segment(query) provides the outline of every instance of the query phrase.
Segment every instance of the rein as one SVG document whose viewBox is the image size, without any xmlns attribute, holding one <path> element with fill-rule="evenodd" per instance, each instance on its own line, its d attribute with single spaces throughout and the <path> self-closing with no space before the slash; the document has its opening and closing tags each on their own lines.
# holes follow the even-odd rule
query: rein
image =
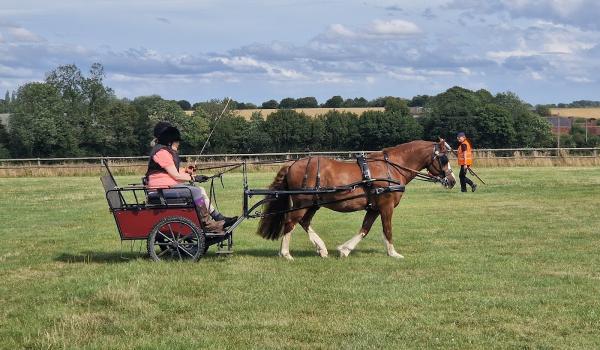
<svg viewBox="0 0 600 350">
<path fill-rule="evenodd" d="M 414 174 L 416 179 L 420 181 L 438 183 L 442 182 L 442 178 L 427 174 L 423 173 L 414 169 L 409 168 L 399 164 L 392 161 L 387 157 L 383 159 L 367 159 L 370 161 L 382 161 L 390 165 L 399 171 L 405 171 L 410 172 Z"/>
</svg>

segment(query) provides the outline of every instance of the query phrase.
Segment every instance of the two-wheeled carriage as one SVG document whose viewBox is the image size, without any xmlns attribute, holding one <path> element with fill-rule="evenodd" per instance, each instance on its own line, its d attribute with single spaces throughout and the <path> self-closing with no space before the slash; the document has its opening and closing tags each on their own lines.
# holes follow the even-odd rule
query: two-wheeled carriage
<svg viewBox="0 0 600 350">
<path fill-rule="evenodd" d="M 282 168 L 278 175 L 286 176 L 288 170 L 298 164 L 302 175 L 296 186 L 264 189 L 250 189 L 248 183 L 247 162 L 234 163 L 221 166 L 224 170 L 212 176 L 213 180 L 232 170 L 241 168 L 243 176 L 243 202 L 242 213 L 234 223 L 221 232 L 212 232 L 206 229 L 199 218 L 191 193 L 188 198 L 171 198 L 162 189 L 152 189 L 142 185 L 117 186 L 107 162 L 103 162 L 106 174 L 101 178 L 110 210 L 114 217 L 121 240 L 146 240 L 149 257 L 155 260 L 199 260 L 211 245 L 218 245 L 217 253 L 231 253 L 233 246 L 233 232 L 246 218 L 261 218 L 261 223 L 279 220 L 277 225 L 260 226 L 261 236 L 275 240 L 292 229 L 294 224 L 283 227 L 281 220 L 288 214 L 312 211 L 305 226 L 313 237 L 317 234 L 308 227 L 315 210 L 323 206 L 340 211 L 367 210 L 368 215 L 377 214 L 383 204 L 396 206 L 399 199 L 398 192 L 404 192 L 406 183 L 414 178 L 440 183 L 449 188 L 455 183 L 447 160 L 445 142 L 436 143 L 421 141 L 415 144 L 407 144 L 411 149 L 410 155 L 417 163 L 416 170 L 394 161 L 392 152 L 402 152 L 401 146 L 389 149 L 390 156 L 385 150 L 369 157 L 358 156 L 353 166 L 350 162 L 334 163 L 322 157 L 322 162 L 327 163 L 327 170 L 320 168 L 321 156 L 311 163 L 311 157 L 294 161 Z M 331 179 L 336 173 L 331 170 L 332 166 L 343 166 L 354 174 L 350 183 L 337 184 Z M 352 203 L 353 207 L 335 208 L 339 203 Z M 321 181 L 322 170 L 329 177 Z M 429 169 L 427 175 L 420 172 L 421 168 Z M 275 210 L 276 204 L 282 202 L 286 204 Z M 395 253 L 393 247 L 388 249 L 388 255 Z M 419 146 L 420 152 L 414 152 L 415 145 Z M 253 197 L 262 198 L 252 204 Z M 264 204 L 266 211 L 259 211 Z M 319 249 L 326 252 L 320 243 Z M 391 204 L 381 200 L 392 200 Z M 365 232 L 361 231 L 361 238 L 365 236 Z M 266 227 L 272 232 L 264 232 Z"/>
</svg>

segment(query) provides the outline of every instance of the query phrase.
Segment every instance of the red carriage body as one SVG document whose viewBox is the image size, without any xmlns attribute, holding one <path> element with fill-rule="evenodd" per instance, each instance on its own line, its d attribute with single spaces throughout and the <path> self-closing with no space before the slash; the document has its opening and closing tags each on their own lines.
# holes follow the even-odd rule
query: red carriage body
<svg viewBox="0 0 600 350">
<path fill-rule="evenodd" d="M 110 211 L 113 215 L 121 240 L 147 240 L 147 249 L 150 257 L 155 260 L 175 259 L 180 260 L 188 259 L 197 260 L 202 257 L 211 244 L 219 244 L 218 253 L 231 253 L 233 245 L 232 231 L 240 222 L 236 223 L 224 232 L 210 232 L 205 230 L 199 219 L 196 206 L 192 199 L 191 190 L 188 198 L 165 198 L 161 189 L 150 189 L 143 185 L 131 185 L 124 187 L 117 186 L 116 182 L 106 162 L 102 161 L 107 173 L 101 179 Z"/>
</svg>

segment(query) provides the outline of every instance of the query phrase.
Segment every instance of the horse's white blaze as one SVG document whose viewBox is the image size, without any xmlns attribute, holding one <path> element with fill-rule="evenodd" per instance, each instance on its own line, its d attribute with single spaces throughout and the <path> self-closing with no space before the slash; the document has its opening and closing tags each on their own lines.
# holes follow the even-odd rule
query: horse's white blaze
<svg viewBox="0 0 600 350">
<path fill-rule="evenodd" d="M 317 249 L 317 253 L 322 257 L 326 257 L 328 256 L 328 252 L 324 242 L 316 232 L 310 225 L 306 231 L 308 233 L 310 241 L 314 244 Z"/>
<path fill-rule="evenodd" d="M 386 251 L 388 256 L 396 258 L 403 258 L 405 257 L 398 253 L 397 253 L 392 243 L 388 241 L 388 240 L 384 233 L 383 237 L 384 239 L 384 243 L 386 247 Z"/>
</svg>

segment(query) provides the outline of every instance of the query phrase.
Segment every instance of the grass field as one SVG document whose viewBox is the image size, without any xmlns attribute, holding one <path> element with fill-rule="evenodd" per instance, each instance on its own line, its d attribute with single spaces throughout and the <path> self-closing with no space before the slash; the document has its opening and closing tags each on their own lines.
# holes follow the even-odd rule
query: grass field
<svg viewBox="0 0 600 350">
<path fill-rule="evenodd" d="M 335 257 L 335 247 L 357 232 L 363 213 L 341 214 L 322 209 L 316 216 L 313 226 L 330 248 L 331 258 L 317 258 L 305 232 L 297 229 L 292 240 L 292 263 L 275 256 L 280 243 L 264 240 L 253 234 L 258 221 L 246 221 L 236 232 L 236 254 L 228 258 L 218 258 L 211 249 L 207 257 L 197 263 L 157 263 L 149 261 L 140 247 L 121 246 L 97 177 L 0 178 L 0 348 L 78 348 L 101 349 L 163 348 L 174 349 L 207 348 L 313 348 L 480 348 L 600 348 L 600 167 L 548 168 L 480 169 L 481 176 L 490 184 L 473 193 L 462 194 L 425 183 L 411 183 L 394 217 L 395 248 L 407 258 L 399 261 L 385 256 L 379 219 L 371 233 L 346 260 Z M 241 175 L 231 173 L 219 201 L 222 211 L 229 215 L 241 212 Z M 255 188 L 270 183 L 273 173 L 250 174 Z M 137 180 L 132 176 L 117 178 L 123 185 Z"/>
</svg>

